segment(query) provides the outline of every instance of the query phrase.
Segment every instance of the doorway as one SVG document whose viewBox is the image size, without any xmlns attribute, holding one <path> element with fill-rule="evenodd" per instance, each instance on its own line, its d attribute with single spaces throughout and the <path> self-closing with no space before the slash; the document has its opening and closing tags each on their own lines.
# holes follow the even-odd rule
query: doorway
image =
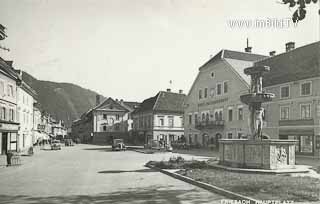
<svg viewBox="0 0 320 204">
<path fill-rule="evenodd" d="M 8 144 L 8 134 L 6 133 L 2 133 L 2 138 L 1 145 L 2 143 L 1 150 L 1 154 L 4 155 L 6 154 L 8 149 L 7 150 Z"/>
</svg>

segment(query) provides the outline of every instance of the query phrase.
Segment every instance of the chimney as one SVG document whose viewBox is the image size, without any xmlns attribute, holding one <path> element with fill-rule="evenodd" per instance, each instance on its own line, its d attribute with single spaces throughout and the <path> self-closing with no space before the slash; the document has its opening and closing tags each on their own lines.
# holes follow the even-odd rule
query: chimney
<svg viewBox="0 0 320 204">
<path fill-rule="evenodd" d="M 245 52 L 250 53 L 252 52 L 252 48 L 253 47 L 249 46 L 249 40 L 247 37 L 247 47 L 245 48 Z"/>
<path fill-rule="evenodd" d="M 116 97 L 115 101 L 118 102 L 118 99 Z"/>
<path fill-rule="evenodd" d="M 179 94 L 183 94 L 183 90 L 180 89 L 179 92 Z"/>
<path fill-rule="evenodd" d="M 100 95 L 98 93 L 96 96 L 96 105 L 99 105 L 100 103 Z"/>
<path fill-rule="evenodd" d="M 252 52 L 252 47 L 246 47 L 245 50 L 245 52 L 250 53 Z"/>
<path fill-rule="evenodd" d="M 285 44 L 286 50 L 286 52 L 290 51 L 294 49 L 295 49 L 295 42 L 289 42 Z"/>
<path fill-rule="evenodd" d="M 276 55 L 276 51 L 270 51 L 269 54 L 271 56 L 275 56 Z"/>
<path fill-rule="evenodd" d="M 171 89 L 169 88 L 167 88 L 167 92 L 171 92 Z"/>
<path fill-rule="evenodd" d="M 120 99 L 120 104 L 123 104 L 123 99 Z"/>
</svg>

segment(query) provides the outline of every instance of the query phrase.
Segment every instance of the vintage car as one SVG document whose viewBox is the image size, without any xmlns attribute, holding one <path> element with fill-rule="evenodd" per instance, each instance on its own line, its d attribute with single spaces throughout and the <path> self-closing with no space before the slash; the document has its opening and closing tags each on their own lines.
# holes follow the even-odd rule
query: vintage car
<svg viewBox="0 0 320 204">
<path fill-rule="evenodd" d="M 126 147 L 124 143 L 123 139 L 113 139 L 112 147 L 112 151 L 125 151 L 126 149 Z"/>
<path fill-rule="evenodd" d="M 59 140 L 53 140 L 51 143 L 51 150 L 61 150 L 61 144 Z"/>
</svg>

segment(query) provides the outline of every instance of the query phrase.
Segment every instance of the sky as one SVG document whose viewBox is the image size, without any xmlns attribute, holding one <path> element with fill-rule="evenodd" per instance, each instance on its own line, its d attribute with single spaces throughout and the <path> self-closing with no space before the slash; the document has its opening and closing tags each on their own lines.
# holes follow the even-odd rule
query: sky
<svg viewBox="0 0 320 204">
<path fill-rule="evenodd" d="M 80 86 L 97 92 L 102 95 L 129 101 L 140 101 L 155 95 L 158 91 L 170 88 L 176 93 L 180 88 L 187 94 L 198 72 L 198 68 L 222 49 L 243 51 L 246 46 L 246 38 L 253 49 L 253 53 L 268 55 L 270 51 L 274 50 L 278 53 L 285 52 L 285 42 L 294 41 L 298 47 L 320 40 L 319 33 L 320 24 L 318 12 L 319 4 L 312 4 L 307 9 L 307 18 L 296 25 L 287 22 L 294 10 L 290 10 L 287 5 L 279 4 L 280 0 L 266 0 L 262 1 L 252 0 L 230 1 L 212 0 L 38 0 L 0 0 L 0 23 L 7 27 L 8 38 L 0 42 L 0 45 L 10 48 L 10 52 L 0 50 L 0 56 L 5 59 L 14 61 L 15 68 L 24 70 L 40 80 L 74 83 Z M 286 22 L 284 26 L 267 26 L 255 27 L 253 22 L 257 20 L 267 21 Z M 246 22 L 245 26 L 237 26 L 242 22 Z"/>
</svg>

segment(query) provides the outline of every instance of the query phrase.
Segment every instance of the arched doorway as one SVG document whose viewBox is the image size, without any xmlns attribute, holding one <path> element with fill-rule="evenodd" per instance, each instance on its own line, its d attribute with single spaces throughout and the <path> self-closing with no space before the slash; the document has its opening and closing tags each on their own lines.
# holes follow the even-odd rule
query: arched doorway
<svg viewBox="0 0 320 204">
<path fill-rule="evenodd" d="M 207 147 L 209 143 L 209 135 L 206 133 L 205 132 L 202 136 L 202 145 L 205 147 Z"/>
<path fill-rule="evenodd" d="M 223 136 L 219 133 L 218 132 L 215 136 L 215 143 L 217 144 L 215 144 L 218 149 L 219 147 L 219 141 L 222 137 Z"/>
</svg>

